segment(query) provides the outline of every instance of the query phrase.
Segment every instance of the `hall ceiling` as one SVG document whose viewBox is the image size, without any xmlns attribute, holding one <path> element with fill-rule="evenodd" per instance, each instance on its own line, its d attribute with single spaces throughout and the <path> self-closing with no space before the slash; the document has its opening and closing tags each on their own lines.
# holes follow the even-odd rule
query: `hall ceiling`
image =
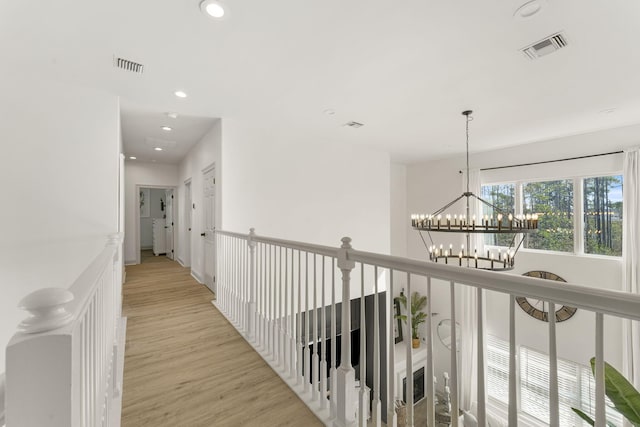
<svg viewBox="0 0 640 427">
<path fill-rule="evenodd" d="M 542 1 L 541 12 L 524 20 L 513 15 L 525 1 L 503 0 L 481 1 L 434 1 L 326 0 L 319 2 L 293 0 L 228 0 L 228 19 L 215 21 L 200 12 L 198 0 L 112 0 L 104 3 L 91 0 L 63 0 L 47 2 L 7 1 L 0 2 L 0 51 L 5 67 L 107 90 L 122 97 L 123 123 L 132 122 L 125 114 L 151 114 L 162 122 L 165 111 L 205 121 L 198 133 L 216 118 L 244 121 L 281 137 L 299 141 L 342 142 L 391 152 L 393 160 L 410 162 L 459 154 L 464 151 L 464 109 L 475 110 L 470 149 L 475 152 L 640 122 L 640 50 L 635 46 L 640 37 L 640 2 L 630 0 Z M 519 50 L 561 30 L 567 36 L 567 47 L 535 60 L 529 59 Z M 124 71 L 113 66 L 114 56 L 144 64 L 143 74 Z M 175 98 L 174 91 L 180 89 L 190 95 L 184 99 Z M 363 124 L 359 129 L 343 125 L 349 120 Z"/>
</svg>

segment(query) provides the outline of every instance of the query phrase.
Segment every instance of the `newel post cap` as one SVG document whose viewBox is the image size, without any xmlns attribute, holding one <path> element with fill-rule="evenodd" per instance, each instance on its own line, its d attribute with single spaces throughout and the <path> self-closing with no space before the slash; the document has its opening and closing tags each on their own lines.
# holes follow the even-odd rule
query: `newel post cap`
<svg viewBox="0 0 640 427">
<path fill-rule="evenodd" d="M 255 230 L 255 228 L 250 228 L 249 234 L 248 237 L 248 243 L 251 248 L 254 248 L 256 245 L 256 243 L 254 239 L 256 235 Z"/>
<path fill-rule="evenodd" d="M 351 242 L 352 239 L 349 237 L 344 237 L 341 239 L 342 245 L 338 251 L 337 258 L 337 263 L 338 267 L 342 270 L 350 270 L 355 268 L 355 261 L 349 260 L 347 251 L 352 249 Z"/>
<path fill-rule="evenodd" d="M 19 329 L 25 333 L 36 333 L 45 332 L 57 329 L 70 323 L 73 319 L 73 314 L 66 310 L 65 306 L 74 299 L 73 293 L 67 289 L 59 288 L 44 288 L 31 293 L 23 298 L 19 303 L 18 308 L 28 311 L 32 316 L 22 321 L 19 325 Z"/>
</svg>

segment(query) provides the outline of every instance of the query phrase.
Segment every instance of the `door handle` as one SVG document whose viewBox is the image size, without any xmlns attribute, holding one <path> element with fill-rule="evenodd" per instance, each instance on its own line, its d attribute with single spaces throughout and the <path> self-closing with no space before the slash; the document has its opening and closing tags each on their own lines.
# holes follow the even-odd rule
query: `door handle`
<svg viewBox="0 0 640 427">
<path fill-rule="evenodd" d="M 202 237 L 205 237 L 206 233 L 205 234 L 204 232 L 200 234 Z"/>
</svg>

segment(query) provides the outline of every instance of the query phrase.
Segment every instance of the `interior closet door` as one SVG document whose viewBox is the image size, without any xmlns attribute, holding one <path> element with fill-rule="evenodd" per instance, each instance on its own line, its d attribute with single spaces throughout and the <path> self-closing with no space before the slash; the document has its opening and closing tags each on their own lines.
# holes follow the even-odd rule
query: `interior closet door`
<svg viewBox="0 0 640 427">
<path fill-rule="evenodd" d="M 203 261 L 204 269 L 204 277 L 205 285 L 209 287 L 214 293 L 216 292 L 215 273 L 215 240 L 214 236 L 215 224 L 215 206 L 216 202 L 215 195 L 215 168 L 211 167 L 203 171 L 203 203 L 204 207 L 203 218 L 203 233 L 200 233 L 204 239 Z"/>
</svg>

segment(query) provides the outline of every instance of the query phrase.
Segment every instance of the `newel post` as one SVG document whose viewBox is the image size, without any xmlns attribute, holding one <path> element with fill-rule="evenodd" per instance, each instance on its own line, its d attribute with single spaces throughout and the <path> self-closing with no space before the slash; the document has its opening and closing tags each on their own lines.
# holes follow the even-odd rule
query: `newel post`
<svg viewBox="0 0 640 427">
<path fill-rule="evenodd" d="M 79 376 L 77 366 L 78 360 L 74 357 L 72 335 L 72 331 L 67 327 L 73 320 L 73 314 L 66 309 L 68 305 L 75 297 L 68 289 L 46 288 L 31 293 L 20 301 L 19 308 L 29 311 L 31 316 L 19 324 L 21 332 L 14 335 L 7 346 L 6 355 L 6 425 L 17 426 L 79 426 L 75 408 L 79 403 L 73 397 Z"/>
<path fill-rule="evenodd" d="M 248 338 L 254 341 L 255 337 L 256 300 L 256 264 L 255 253 L 256 243 L 254 239 L 255 237 L 255 229 L 251 227 L 248 238 L 249 254 L 249 289 L 247 307 L 246 311 L 247 315 L 246 320 Z"/>
<path fill-rule="evenodd" d="M 348 251 L 352 249 L 350 237 L 345 237 L 341 239 L 342 243 L 337 255 L 337 264 L 340 269 L 342 274 L 341 327 L 341 362 L 337 372 L 337 415 L 334 425 L 341 427 L 345 427 L 355 425 L 355 420 L 356 392 L 355 387 L 355 372 L 351 364 L 351 340 L 350 277 L 351 272 L 355 267 L 355 262 L 348 259 Z"/>
</svg>

